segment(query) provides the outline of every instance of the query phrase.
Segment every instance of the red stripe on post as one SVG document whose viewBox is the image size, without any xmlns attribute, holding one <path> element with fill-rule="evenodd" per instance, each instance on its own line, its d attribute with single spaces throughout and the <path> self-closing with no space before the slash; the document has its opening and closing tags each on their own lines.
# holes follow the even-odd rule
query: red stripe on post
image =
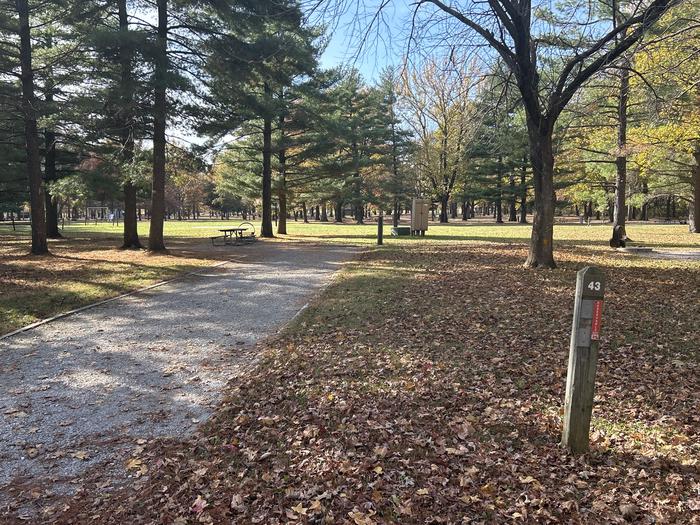
<svg viewBox="0 0 700 525">
<path fill-rule="evenodd" d="M 593 315 L 591 329 L 591 333 L 590 340 L 600 340 L 600 331 L 602 322 L 602 318 L 603 300 L 595 300 L 593 307 Z"/>
</svg>

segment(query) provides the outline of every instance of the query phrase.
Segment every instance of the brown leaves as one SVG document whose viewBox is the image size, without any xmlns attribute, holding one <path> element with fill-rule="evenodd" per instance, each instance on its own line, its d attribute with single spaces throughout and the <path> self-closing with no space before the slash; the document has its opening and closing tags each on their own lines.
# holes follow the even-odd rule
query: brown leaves
<svg viewBox="0 0 700 525">
<path fill-rule="evenodd" d="M 134 472 L 137 477 L 145 474 L 148 472 L 148 468 L 141 459 L 137 458 L 132 458 L 125 462 L 125 468 Z"/>
<path fill-rule="evenodd" d="M 236 512 L 240 513 L 245 511 L 244 499 L 242 495 L 238 494 L 234 494 L 231 498 L 230 504 L 230 508 Z"/>
<path fill-rule="evenodd" d="M 670 304 L 687 301 L 700 286 L 700 270 L 684 273 L 685 287 L 657 286 L 655 279 L 679 279 L 678 274 L 651 275 L 642 267 L 606 267 L 610 283 L 593 421 L 594 447 L 589 455 L 573 458 L 558 446 L 575 271 L 586 262 L 591 252 L 561 251 L 558 271 L 530 272 L 519 267 L 525 254 L 521 246 L 422 246 L 370 253 L 305 313 L 300 331 L 270 342 L 260 366 L 235 382 L 224 405 L 192 441 L 159 448 L 149 442 L 142 454 L 153 453 L 141 490 L 132 490 L 112 522 L 170 522 L 177 516 L 216 523 L 353 523 L 357 524 L 490 522 L 569 523 L 621 523 L 634 513 L 638 522 L 682 522 L 699 509 L 697 464 L 700 421 L 697 410 L 700 373 L 692 357 L 666 345 L 676 332 L 700 325 L 700 312 L 686 310 L 681 317 L 658 306 L 659 297 Z M 604 267 L 609 259 L 599 252 L 598 263 Z"/>
<path fill-rule="evenodd" d="M 636 520 L 639 508 L 633 504 L 624 504 L 619 506 L 620 513 L 624 519 L 628 521 L 632 521 Z"/>
<path fill-rule="evenodd" d="M 190 507 L 190 511 L 196 514 L 201 514 L 209 505 L 207 501 L 200 495 L 198 495 L 195 500 Z"/>
</svg>

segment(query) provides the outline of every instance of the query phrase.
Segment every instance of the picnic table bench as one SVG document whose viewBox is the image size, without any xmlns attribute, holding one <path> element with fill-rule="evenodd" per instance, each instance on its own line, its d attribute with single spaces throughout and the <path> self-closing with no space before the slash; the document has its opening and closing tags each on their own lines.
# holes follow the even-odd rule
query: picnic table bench
<svg viewBox="0 0 700 525">
<path fill-rule="evenodd" d="M 220 235 L 211 237 L 212 244 L 213 246 L 236 245 L 249 242 L 256 240 L 254 227 L 250 222 L 245 222 L 237 227 L 219 229 L 218 231 L 224 235 Z"/>
</svg>

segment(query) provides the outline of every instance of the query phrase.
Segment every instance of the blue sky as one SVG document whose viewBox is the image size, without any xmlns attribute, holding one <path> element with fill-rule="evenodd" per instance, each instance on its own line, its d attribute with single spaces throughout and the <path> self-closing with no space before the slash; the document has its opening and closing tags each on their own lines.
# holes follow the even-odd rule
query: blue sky
<svg viewBox="0 0 700 525">
<path fill-rule="evenodd" d="M 321 58 L 321 65 L 326 68 L 341 65 L 355 65 L 369 82 L 376 79 L 386 65 L 400 65 L 405 51 L 406 28 L 410 23 L 411 9 L 407 0 L 394 0 L 383 10 L 381 18 L 375 21 L 370 31 L 366 30 L 376 13 L 376 2 L 369 0 L 365 2 L 350 1 L 342 16 L 328 21 L 328 32 L 331 37 L 329 44 Z M 358 54 L 358 48 L 366 36 L 366 41 Z"/>
</svg>

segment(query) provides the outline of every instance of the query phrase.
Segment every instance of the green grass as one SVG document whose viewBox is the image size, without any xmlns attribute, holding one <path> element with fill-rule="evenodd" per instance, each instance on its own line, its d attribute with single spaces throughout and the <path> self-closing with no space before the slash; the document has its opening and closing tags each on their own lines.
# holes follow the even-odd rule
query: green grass
<svg viewBox="0 0 700 525">
<path fill-rule="evenodd" d="M 3 292 L 0 296 L 0 334 L 40 319 L 102 299 L 141 287 L 199 266 L 211 264 L 234 253 L 236 248 L 225 248 L 213 253 L 208 238 L 219 234 L 218 229 L 240 225 L 241 219 L 228 220 L 165 221 L 166 244 L 171 250 L 171 254 L 154 256 L 144 252 L 123 252 L 118 249 L 122 232 L 121 226 L 108 223 L 70 223 L 62 231 L 65 239 L 49 242 L 53 257 L 45 258 L 28 257 L 30 229 L 26 224 L 18 225 L 15 233 L 8 223 L 0 224 L 0 282 Z M 390 226 L 385 226 L 385 248 L 419 245 L 502 243 L 524 245 L 529 240 L 531 225 L 495 224 L 477 220 L 466 223 L 456 222 L 447 225 L 431 224 L 426 237 L 390 237 Z M 278 236 L 277 241 L 337 243 L 372 246 L 376 243 L 377 223 L 362 225 L 288 221 L 288 236 Z M 578 247 L 588 251 L 592 263 L 609 252 L 608 243 L 610 227 L 607 223 L 588 226 L 574 224 L 560 224 L 555 227 L 555 243 L 558 250 Z M 628 228 L 629 235 L 636 241 L 662 248 L 700 249 L 700 235 L 689 234 L 685 225 L 631 223 Z M 399 274 L 407 269 L 387 266 L 381 275 L 374 273 L 353 281 L 364 290 L 378 289 L 377 278 L 383 279 L 387 286 L 381 289 L 384 294 L 394 293 Z M 664 268 L 671 262 L 631 257 L 618 257 L 615 263 L 623 266 Z M 352 303 L 333 306 L 328 312 L 349 312 L 355 320 L 368 315 L 367 307 L 355 312 Z M 139 222 L 139 232 L 145 245 L 147 239 L 149 222 Z M 383 300 L 376 303 L 374 295 L 366 304 L 383 304 Z M 362 290 L 348 289 L 349 296 Z M 259 233 L 261 223 L 255 222 L 255 229 Z"/>
<path fill-rule="evenodd" d="M 196 268 L 210 265 L 228 256 L 228 253 L 212 253 L 201 246 L 193 248 L 191 242 L 170 240 L 172 251 L 168 254 L 151 254 L 144 250 L 123 251 L 116 248 L 119 244 L 119 233 L 80 230 L 74 226 L 64 230 L 65 239 L 50 240 L 51 256 L 36 257 L 28 255 L 29 239 L 24 231 L 17 235 L 9 235 L 6 228 L 0 229 L 0 320 L 0 334 L 9 332 L 20 327 L 57 314 L 146 286 Z"/>
<path fill-rule="evenodd" d="M 390 236 L 390 225 L 385 224 L 385 243 L 406 243 L 432 241 L 444 241 L 467 242 L 480 241 L 514 243 L 528 242 L 532 225 L 508 224 L 497 225 L 479 220 L 467 222 L 454 222 L 447 225 L 431 223 L 425 238 L 407 237 L 394 238 Z M 342 224 L 313 222 L 306 224 L 300 221 L 288 221 L 288 235 L 279 237 L 337 243 L 372 244 L 376 242 L 377 228 L 376 223 L 357 225 L 346 222 Z M 645 223 L 633 222 L 627 226 L 628 236 L 637 242 L 659 247 L 700 248 L 700 235 L 689 233 L 686 225 Z M 590 226 L 568 223 L 555 225 L 555 242 L 562 245 L 607 246 L 611 228 L 609 224 L 594 224 Z M 237 226 L 242 222 L 240 218 L 227 221 L 215 220 L 181 221 L 165 221 L 165 238 L 182 239 L 203 239 L 220 234 L 217 229 Z M 121 226 L 104 223 L 87 223 L 77 222 L 68 224 L 63 231 L 66 236 L 111 238 L 118 239 L 121 234 Z M 139 222 L 139 233 L 145 241 L 148 235 L 149 222 Z M 17 231 L 18 236 L 29 236 L 29 226 L 20 225 Z M 12 233 L 11 227 L 7 224 L 0 224 L 0 235 Z M 260 221 L 253 221 L 256 231 L 260 233 Z"/>
</svg>

